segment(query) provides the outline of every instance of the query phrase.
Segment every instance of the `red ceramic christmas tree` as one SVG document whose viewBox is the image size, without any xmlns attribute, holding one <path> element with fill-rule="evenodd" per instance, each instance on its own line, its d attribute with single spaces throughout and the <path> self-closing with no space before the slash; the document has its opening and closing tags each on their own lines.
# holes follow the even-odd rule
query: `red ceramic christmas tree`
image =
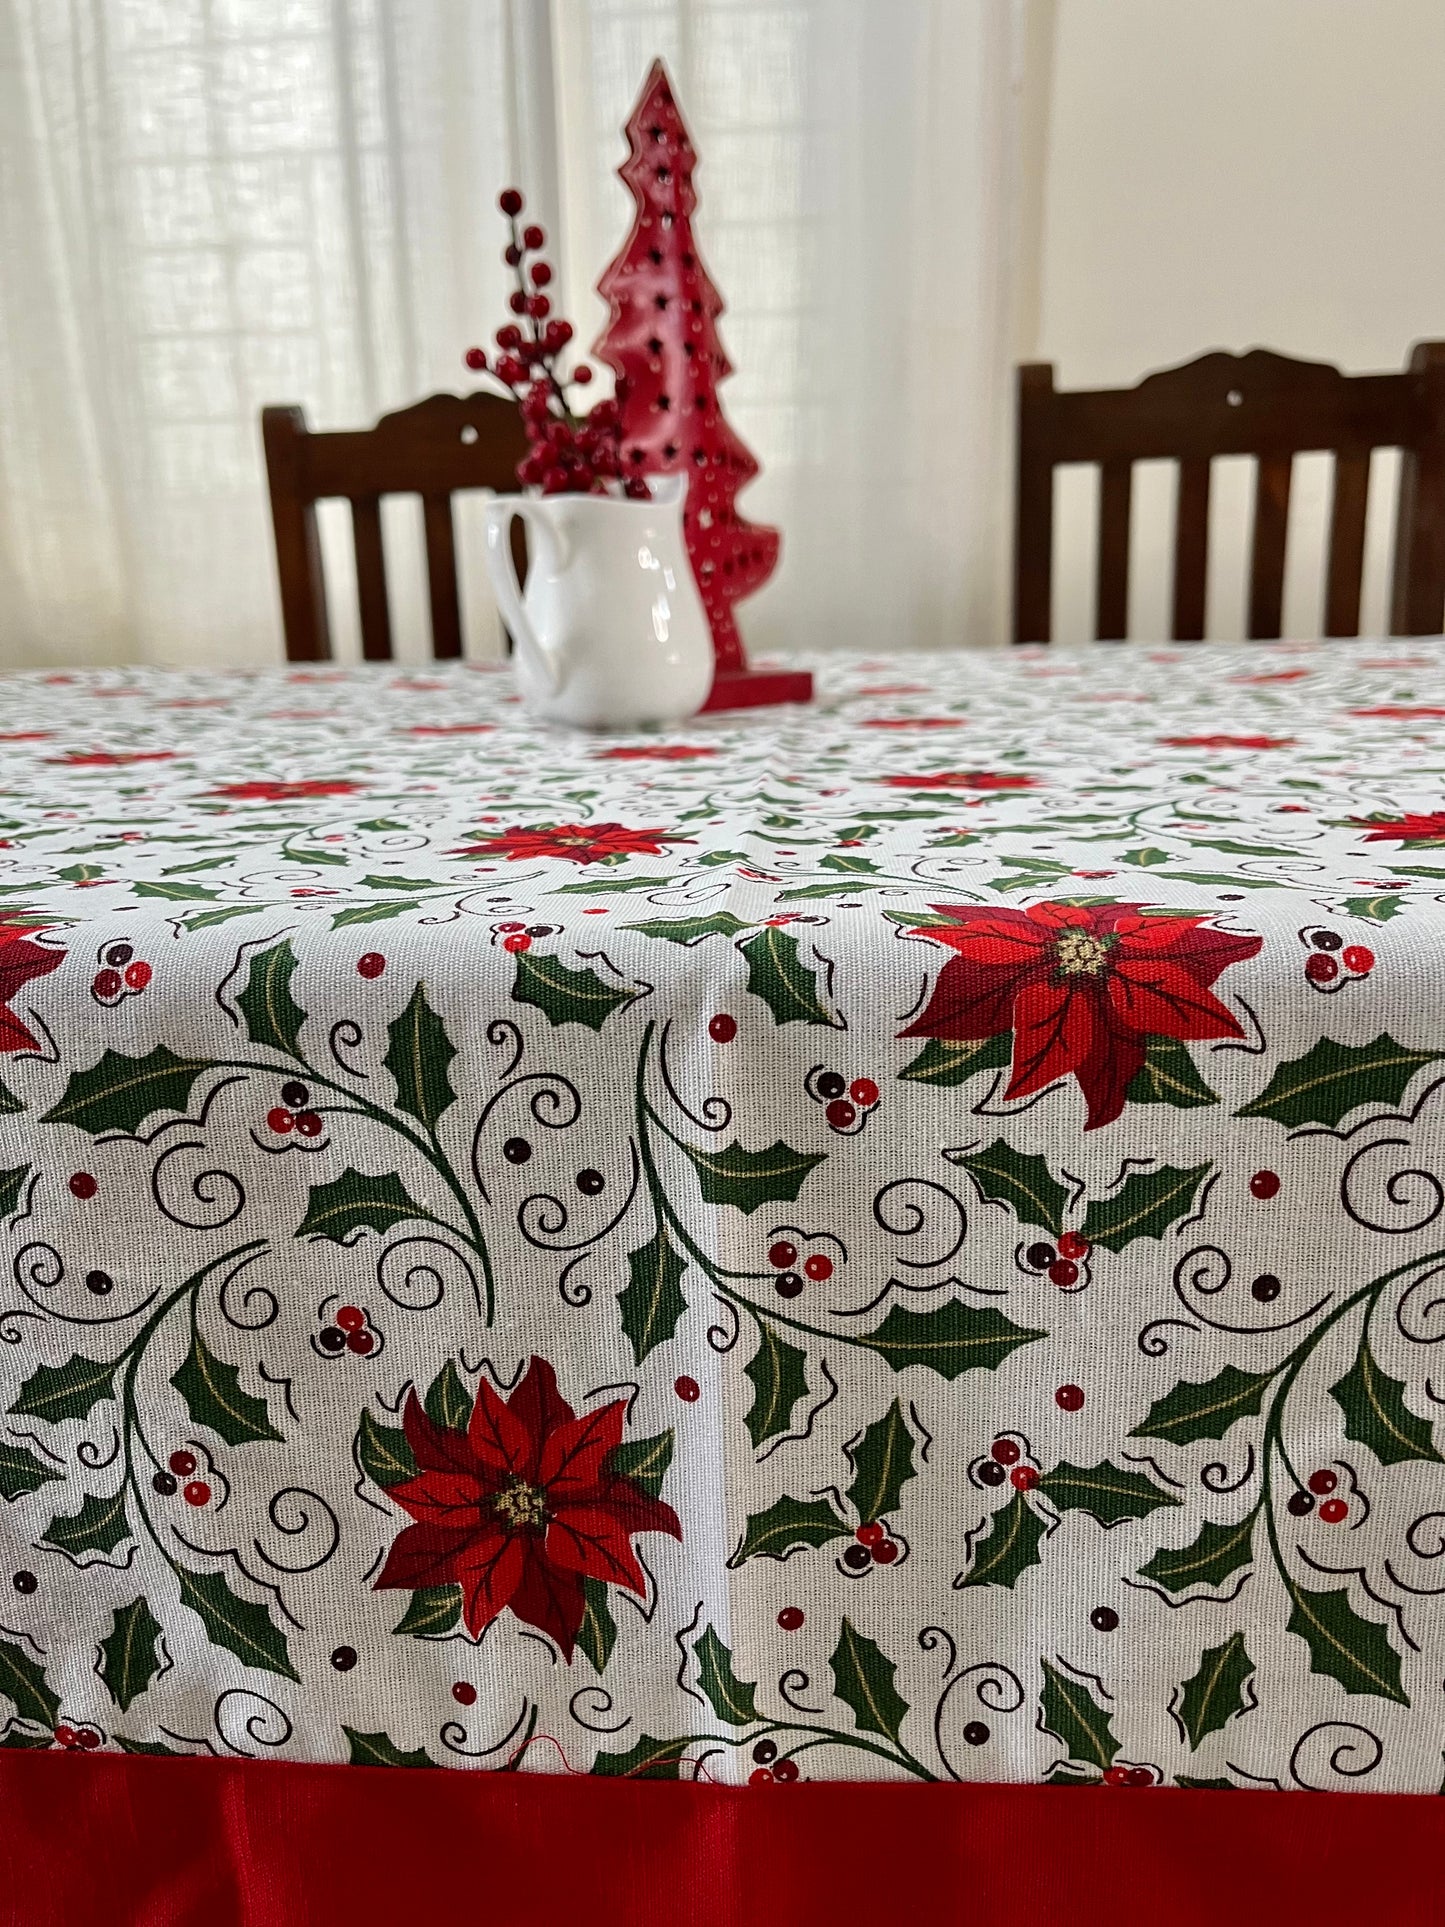
<svg viewBox="0 0 1445 1927">
<path fill-rule="evenodd" d="M 611 316 L 593 352 L 616 373 L 624 474 L 686 472 L 690 478 L 683 522 L 689 554 L 712 632 L 717 666 L 709 710 L 810 699 L 812 678 L 805 672 L 773 672 L 748 669 L 732 606 L 762 585 L 777 565 L 778 531 L 747 522 L 737 510 L 736 495 L 758 473 L 758 463 L 725 419 L 718 400 L 718 383 L 732 372 L 716 328 L 724 303 L 702 264 L 692 230 L 696 156 L 664 65 L 656 60 L 625 128 L 631 153 L 619 172 L 638 204 L 628 240 L 598 282 Z"/>
</svg>

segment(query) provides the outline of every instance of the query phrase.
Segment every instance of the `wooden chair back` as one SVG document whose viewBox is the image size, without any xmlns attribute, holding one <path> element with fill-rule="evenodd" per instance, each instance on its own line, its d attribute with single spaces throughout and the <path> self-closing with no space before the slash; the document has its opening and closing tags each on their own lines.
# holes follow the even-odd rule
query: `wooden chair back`
<svg viewBox="0 0 1445 1927">
<path fill-rule="evenodd" d="M 262 431 L 268 474 L 286 652 L 292 662 L 327 660 L 332 654 L 326 590 L 315 509 L 318 500 L 341 497 L 350 501 L 363 655 L 368 660 L 389 660 L 393 653 L 380 509 L 383 495 L 419 493 L 422 505 L 433 651 L 437 658 L 462 656 L 462 626 L 451 496 L 462 490 L 508 491 L 517 488 L 516 467 L 528 448 L 517 405 L 495 394 L 476 393 L 462 397 L 438 393 L 361 431 L 312 433 L 299 406 L 268 406 L 262 410 Z"/>
<path fill-rule="evenodd" d="M 1326 573 L 1324 633 L 1332 637 L 1358 634 L 1371 449 L 1396 446 L 1403 451 L 1390 602 L 1393 634 L 1432 634 L 1445 627 L 1445 341 L 1416 344 L 1403 373 L 1348 376 L 1329 364 L 1300 361 L 1258 348 L 1240 356 L 1219 351 L 1147 377 L 1131 389 L 1060 392 L 1054 388 L 1052 363 L 1019 367 L 1014 626 L 1016 644 L 1050 640 L 1053 530 L 1053 470 L 1061 464 L 1096 463 L 1101 471 L 1097 558 L 1096 635 L 1101 640 L 1123 640 L 1127 632 L 1132 465 L 1139 460 L 1170 459 L 1178 464 L 1172 615 L 1174 640 L 1204 638 L 1211 460 L 1224 455 L 1253 455 L 1258 463 L 1250 564 L 1247 632 L 1252 639 L 1278 638 L 1281 628 L 1286 539 L 1293 457 L 1304 450 L 1333 452 L 1334 475 Z"/>
</svg>

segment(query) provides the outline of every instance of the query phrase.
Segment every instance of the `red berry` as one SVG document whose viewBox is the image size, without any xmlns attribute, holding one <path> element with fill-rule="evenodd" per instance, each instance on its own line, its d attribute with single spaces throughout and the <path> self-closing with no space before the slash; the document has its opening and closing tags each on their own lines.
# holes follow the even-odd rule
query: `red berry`
<svg viewBox="0 0 1445 1927">
<path fill-rule="evenodd" d="M 299 1113 L 295 1119 L 295 1128 L 300 1134 L 309 1138 L 318 1136 L 324 1128 L 322 1118 L 315 1111 L 306 1110 Z"/>
<path fill-rule="evenodd" d="M 1350 945 L 1343 950 L 1342 957 L 1346 969 L 1356 974 L 1366 974 L 1373 969 L 1376 959 L 1372 950 L 1363 945 Z"/>
<path fill-rule="evenodd" d="M 183 1487 L 183 1497 L 188 1504 L 197 1508 L 205 1506 L 211 1498 L 211 1489 L 205 1481 L 193 1480 Z"/>
<path fill-rule="evenodd" d="M 522 240 L 524 247 L 531 251 L 541 248 L 545 242 L 545 233 L 541 226 L 536 224 L 530 224 L 523 229 Z"/>
<path fill-rule="evenodd" d="M 508 298 L 508 305 L 513 313 L 522 314 L 527 311 L 527 297 L 522 291 L 513 291 Z M 508 379 L 504 372 L 503 379 Z"/>
<path fill-rule="evenodd" d="M 795 1607 L 788 1607 L 781 1610 L 777 1616 L 777 1622 L 780 1628 L 789 1632 L 799 1630 L 805 1622 L 805 1615 L 802 1609 Z"/>
<path fill-rule="evenodd" d="M 1154 1783 L 1153 1776 L 1148 1769 L 1140 1767 L 1129 1770 L 1126 1784 L 1135 1787 L 1152 1786 Z"/>
<path fill-rule="evenodd" d="M 858 1541 L 866 1545 L 876 1545 L 882 1541 L 886 1535 L 885 1529 L 882 1524 L 876 1521 L 871 1521 L 863 1524 L 858 1527 L 855 1535 Z"/>
<path fill-rule="evenodd" d="M 879 1564 L 886 1565 L 893 1563 L 899 1555 L 899 1549 L 896 1543 L 890 1540 L 886 1540 L 872 1548 L 874 1560 Z"/>
<path fill-rule="evenodd" d="M 131 989 L 137 991 L 144 990 L 152 979 L 152 968 L 148 962 L 137 960 L 129 965 L 124 972 L 125 983 Z"/>
<path fill-rule="evenodd" d="M 484 349 L 474 346 L 467 350 L 464 357 L 465 365 L 470 369 L 477 372 L 484 371 L 487 367 L 487 356 Z"/>
<path fill-rule="evenodd" d="M 532 939 L 523 932 L 506 936 L 503 940 L 503 948 L 507 951 L 513 953 L 521 953 L 529 950 L 532 944 Z"/>
<path fill-rule="evenodd" d="M 823 1253 L 810 1255 L 804 1263 L 803 1269 L 807 1277 L 817 1282 L 825 1281 L 833 1274 L 834 1268 L 832 1260 Z"/>
<path fill-rule="evenodd" d="M 785 1240 L 779 1240 L 770 1246 L 767 1254 L 769 1263 L 776 1269 L 785 1270 L 792 1268 L 798 1256 L 795 1245 Z"/>
<path fill-rule="evenodd" d="M 353 1305 L 345 1305 L 336 1312 L 334 1319 L 336 1325 L 348 1332 L 362 1329 L 366 1322 L 366 1313 L 360 1308 Z"/>
<path fill-rule="evenodd" d="M 1338 975 L 1339 967 L 1334 958 L 1322 952 L 1313 952 L 1306 961 L 1305 973 L 1310 980 L 1317 983 L 1328 983 Z"/>
<path fill-rule="evenodd" d="M 700 1387 L 695 1379 L 685 1375 L 677 1378 L 674 1385 L 674 1390 L 677 1397 L 684 1402 L 692 1403 L 697 1401 L 700 1396 Z"/>
<path fill-rule="evenodd" d="M 1085 1402 L 1085 1394 L 1081 1388 L 1073 1384 L 1067 1384 L 1058 1388 L 1054 1396 L 1056 1404 L 1065 1411 L 1072 1412 L 1082 1409 Z"/>
<path fill-rule="evenodd" d="M 88 1200 L 96 1194 L 98 1185 L 94 1176 L 86 1172 L 78 1172 L 69 1177 L 69 1188 L 74 1196 L 82 1200 Z"/>
<path fill-rule="evenodd" d="M 749 1776 L 749 1785 L 760 1786 L 774 1783 L 774 1774 L 766 1767 L 759 1767 L 752 1770 Z"/>
<path fill-rule="evenodd" d="M 840 1130 L 849 1128 L 856 1120 L 856 1111 L 854 1106 L 846 1101 L 839 1099 L 831 1102 L 826 1106 L 825 1115 L 830 1126 Z"/>
<path fill-rule="evenodd" d="M 1130 1770 L 1119 1766 L 1111 1766 L 1105 1770 L 1103 1777 L 1105 1785 L 1116 1786 L 1123 1786 L 1129 1784 Z"/>
<path fill-rule="evenodd" d="M 1324 1496 L 1333 1492 L 1339 1484 L 1337 1473 L 1327 1468 L 1321 1468 L 1312 1473 L 1307 1482 L 1310 1490 L 1318 1496 Z"/>
<path fill-rule="evenodd" d="M 266 1120 L 269 1128 L 277 1134 L 286 1134 L 293 1130 L 296 1121 L 290 1111 L 281 1107 L 275 1107 L 268 1112 Z"/>
<path fill-rule="evenodd" d="M 75 1730 L 67 1724 L 60 1724 L 54 1730 L 54 1740 L 63 1747 L 68 1747 L 74 1745 L 76 1738 Z"/>
<path fill-rule="evenodd" d="M 530 271 L 532 283 L 539 288 L 549 284 L 552 278 L 552 270 L 549 264 L 544 261 L 535 262 Z M 541 246 L 540 241 L 534 245 Z M 540 234 L 541 230 L 534 230 Z"/>
<path fill-rule="evenodd" d="M 1040 1475 L 1034 1467 L 1027 1465 L 1017 1465 L 1010 1475 L 1011 1482 L 1018 1491 L 1029 1491 L 1039 1484 Z"/>
<path fill-rule="evenodd" d="M 196 1470 L 197 1461 L 194 1454 L 185 1450 L 177 1450 L 170 1455 L 168 1462 L 171 1471 L 179 1477 L 186 1478 Z"/>
<path fill-rule="evenodd" d="M 1251 1176 L 1249 1187 L 1254 1197 L 1261 1200 L 1271 1200 L 1280 1190 L 1281 1180 L 1275 1172 L 1261 1169 Z"/>
<path fill-rule="evenodd" d="M 451 1690 L 453 1698 L 461 1705 L 469 1706 L 475 1703 L 477 1698 L 477 1690 L 470 1682 L 460 1681 L 454 1684 Z"/>
<path fill-rule="evenodd" d="M 368 979 L 375 979 L 382 974 L 386 966 L 385 958 L 379 953 L 371 952 L 363 955 L 357 962 L 357 973 Z"/>
<path fill-rule="evenodd" d="M 1008 1465 L 1016 1463 L 1021 1458 L 1021 1449 L 1015 1441 L 1006 1437 L 1001 1437 L 995 1440 L 991 1448 L 992 1456 L 1001 1464 Z"/>
<path fill-rule="evenodd" d="M 504 350 L 514 350 L 520 346 L 522 337 L 520 330 L 515 324 L 507 323 L 497 330 L 496 339 L 499 346 Z"/>
<path fill-rule="evenodd" d="M 581 364 L 574 370 L 572 379 L 580 385 L 589 385 L 593 378 L 593 372 L 590 366 L 586 364 Z"/>
<path fill-rule="evenodd" d="M 738 1026 L 735 1019 L 728 1013 L 718 1013 L 710 1019 L 708 1027 L 709 1033 L 715 1042 L 723 1044 L 731 1042 L 736 1035 Z"/>
<path fill-rule="evenodd" d="M 102 1744 L 101 1735 L 93 1729 L 86 1728 L 77 1732 L 76 1739 L 79 1746 L 85 1750 L 97 1750 Z"/>
<path fill-rule="evenodd" d="M 1080 1232 L 1068 1231 L 1059 1236 L 1057 1248 L 1060 1255 L 1063 1259 L 1077 1260 L 1086 1256 L 1090 1248 L 1089 1242 Z"/>
<path fill-rule="evenodd" d="M 375 1348 L 375 1338 L 371 1331 L 361 1330 L 349 1333 L 346 1340 L 347 1349 L 355 1354 L 363 1356 L 369 1355 Z"/>
<path fill-rule="evenodd" d="M 780 1782 L 792 1782 L 797 1780 L 799 1776 L 799 1768 L 794 1760 L 787 1758 L 779 1759 L 772 1769 L 774 1779 Z"/>
<path fill-rule="evenodd" d="M 93 980 L 92 988 L 96 996 L 105 999 L 111 998 L 118 994 L 122 987 L 122 979 L 120 973 L 114 969 L 107 968 L 98 972 Z"/>
<path fill-rule="evenodd" d="M 521 212 L 524 204 L 521 192 L 512 186 L 500 192 L 498 203 L 500 210 L 509 217 L 514 217 Z"/>
<path fill-rule="evenodd" d="M 1077 1281 L 1079 1274 L 1078 1266 L 1071 1259 L 1059 1258 L 1048 1266 L 1048 1274 L 1051 1281 L 1060 1288 L 1070 1287 Z"/>
<path fill-rule="evenodd" d="M 868 1108 L 877 1103 L 880 1094 L 878 1085 L 870 1078 L 861 1077 L 852 1081 L 849 1087 L 849 1095 L 859 1107 Z"/>
<path fill-rule="evenodd" d="M 1319 1509 L 1320 1519 L 1328 1523 L 1337 1523 L 1342 1521 L 1348 1516 L 1348 1505 L 1343 1499 L 1333 1498 L 1324 1502 Z"/>
</svg>

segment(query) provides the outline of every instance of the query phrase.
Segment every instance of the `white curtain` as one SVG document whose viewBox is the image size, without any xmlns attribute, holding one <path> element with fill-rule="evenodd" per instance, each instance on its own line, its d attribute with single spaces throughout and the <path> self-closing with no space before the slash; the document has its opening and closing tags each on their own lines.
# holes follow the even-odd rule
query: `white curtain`
<svg viewBox="0 0 1445 1927">
<path fill-rule="evenodd" d="M 698 237 L 727 304 L 723 333 L 736 368 L 723 407 L 764 465 L 743 506 L 784 529 L 783 567 L 740 616 L 754 655 L 791 647 L 895 647 L 999 639 L 1006 613 L 1008 380 L 1019 0 L 135 0 L 0 0 L 0 666 L 121 660 L 223 664 L 276 661 L 281 649 L 256 415 L 263 402 L 301 401 L 314 426 L 359 426 L 432 390 L 468 385 L 460 352 L 503 317 L 497 190 L 515 180 L 554 237 L 562 300 L 586 342 L 602 324 L 593 284 L 626 232 L 631 200 L 613 173 L 625 151 L 619 130 L 654 54 L 668 61 L 700 152 Z M 421 648 L 412 504 L 390 507 L 402 652 Z M 463 523 L 472 650 L 489 653 L 496 634 Z M 343 650 L 351 639 L 345 530 L 330 516 L 333 606 Z"/>
</svg>

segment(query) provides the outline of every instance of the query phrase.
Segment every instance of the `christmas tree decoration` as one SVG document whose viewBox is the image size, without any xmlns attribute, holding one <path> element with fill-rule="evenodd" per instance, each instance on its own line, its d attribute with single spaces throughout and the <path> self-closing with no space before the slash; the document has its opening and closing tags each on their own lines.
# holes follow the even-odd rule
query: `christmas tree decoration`
<svg viewBox="0 0 1445 1927">
<path fill-rule="evenodd" d="M 615 373 L 624 476 L 682 472 L 689 478 L 684 523 L 688 553 L 711 629 L 717 667 L 709 710 L 811 699 L 811 676 L 801 671 L 772 672 L 748 668 L 733 605 L 760 587 L 776 568 L 780 539 L 776 530 L 748 522 L 738 511 L 735 499 L 760 466 L 722 414 L 717 386 L 732 370 L 716 329 L 724 301 L 703 266 L 691 226 L 698 199 L 692 180 L 697 158 L 665 66 L 655 60 L 625 128 L 630 154 L 618 172 L 636 199 L 636 216 L 626 241 L 597 284 L 610 309 L 609 321 L 592 352 Z"/>
</svg>

